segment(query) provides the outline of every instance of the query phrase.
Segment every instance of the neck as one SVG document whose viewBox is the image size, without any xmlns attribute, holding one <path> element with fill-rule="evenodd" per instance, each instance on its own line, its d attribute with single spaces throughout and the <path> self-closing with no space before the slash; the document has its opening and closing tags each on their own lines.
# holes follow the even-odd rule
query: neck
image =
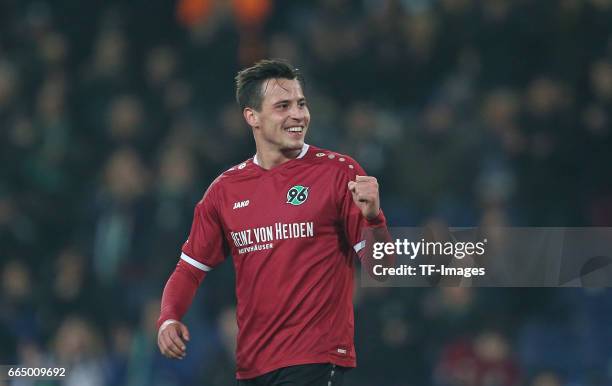
<svg viewBox="0 0 612 386">
<path fill-rule="evenodd" d="M 255 156 L 256 163 L 264 169 L 269 170 L 291 160 L 299 157 L 307 145 L 305 143 L 303 149 L 289 150 L 265 150 L 258 147 L 257 152 Z"/>
</svg>

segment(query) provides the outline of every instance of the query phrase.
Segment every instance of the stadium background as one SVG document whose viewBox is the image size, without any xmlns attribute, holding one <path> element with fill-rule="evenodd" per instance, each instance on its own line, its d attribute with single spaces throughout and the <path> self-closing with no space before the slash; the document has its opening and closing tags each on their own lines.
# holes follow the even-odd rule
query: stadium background
<svg viewBox="0 0 612 386">
<path fill-rule="evenodd" d="M 313 121 L 308 142 L 352 155 L 381 182 L 383 206 L 392 225 L 437 225 L 610 226 L 612 222 L 611 145 L 612 78 L 612 0 L 364 0 L 274 1 L 270 0 L 92 1 L 63 0 L 41 1 L 1 0 L 0 9 L 0 364 L 35 366 L 63 363 L 70 367 L 65 385 L 233 385 L 234 297 L 231 261 L 207 277 L 186 320 L 192 332 L 188 358 L 179 362 L 166 361 L 157 353 L 155 324 L 162 287 L 177 260 L 180 246 L 188 232 L 194 205 L 216 174 L 253 155 L 254 144 L 233 99 L 233 76 L 238 69 L 262 57 L 284 57 L 303 69 Z M 355 296 L 358 369 L 348 374 L 349 386 L 511 386 L 612 385 L 612 297 L 608 290 L 564 289 L 360 289 Z M 57 383 L 23 381 L 14 385 L 52 385 Z"/>
</svg>

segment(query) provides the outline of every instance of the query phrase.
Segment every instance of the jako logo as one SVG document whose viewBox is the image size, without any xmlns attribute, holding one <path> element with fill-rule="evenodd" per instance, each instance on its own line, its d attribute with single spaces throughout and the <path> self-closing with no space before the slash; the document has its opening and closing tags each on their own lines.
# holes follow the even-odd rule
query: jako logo
<svg viewBox="0 0 612 386">
<path fill-rule="evenodd" d="M 244 200 L 246 201 L 239 201 L 234 203 L 233 208 L 233 209 L 242 208 L 243 208 L 249 205 L 250 201 L 248 200 Z"/>
</svg>

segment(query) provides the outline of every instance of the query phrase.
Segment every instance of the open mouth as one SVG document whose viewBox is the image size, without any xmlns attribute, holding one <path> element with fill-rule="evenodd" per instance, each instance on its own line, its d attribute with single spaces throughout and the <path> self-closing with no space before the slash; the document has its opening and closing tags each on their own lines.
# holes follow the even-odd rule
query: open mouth
<svg viewBox="0 0 612 386">
<path fill-rule="evenodd" d="M 290 127 L 283 129 L 287 132 L 291 134 L 299 134 L 303 133 L 304 127 L 302 126 L 292 126 L 294 127 Z"/>
</svg>

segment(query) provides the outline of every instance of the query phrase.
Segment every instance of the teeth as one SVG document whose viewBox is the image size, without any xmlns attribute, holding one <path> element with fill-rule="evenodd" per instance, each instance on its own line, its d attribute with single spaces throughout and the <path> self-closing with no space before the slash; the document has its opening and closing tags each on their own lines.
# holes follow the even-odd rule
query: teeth
<svg viewBox="0 0 612 386">
<path fill-rule="evenodd" d="M 302 127 L 291 127 L 287 129 L 287 131 L 292 132 L 300 132 L 302 131 Z"/>
</svg>

